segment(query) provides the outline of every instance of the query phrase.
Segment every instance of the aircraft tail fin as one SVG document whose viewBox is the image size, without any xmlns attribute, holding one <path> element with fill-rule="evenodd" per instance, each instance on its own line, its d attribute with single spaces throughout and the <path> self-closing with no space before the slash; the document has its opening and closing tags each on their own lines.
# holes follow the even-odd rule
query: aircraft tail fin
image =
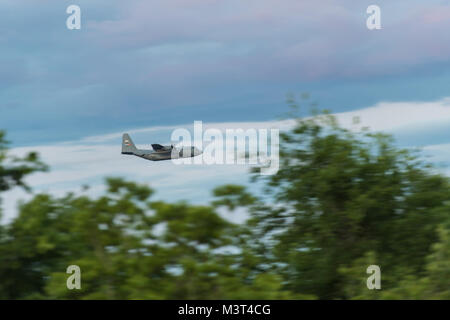
<svg viewBox="0 0 450 320">
<path fill-rule="evenodd" d="M 129 135 L 126 132 L 124 135 L 123 133 L 122 144 L 122 154 L 135 154 L 137 150 L 137 149 Z"/>
</svg>

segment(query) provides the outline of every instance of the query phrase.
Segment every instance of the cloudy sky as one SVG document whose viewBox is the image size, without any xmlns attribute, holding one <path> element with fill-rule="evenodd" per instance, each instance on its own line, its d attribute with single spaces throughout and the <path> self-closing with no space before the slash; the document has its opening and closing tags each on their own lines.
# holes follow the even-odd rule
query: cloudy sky
<svg viewBox="0 0 450 320">
<path fill-rule="evenodd" d="M 273 121 L 286 111 L 284 100 L 287 92 L 309 92 L 319 105 L 339 114 L 344 124 L 350 115 L 360 115 L 372 128 L 393 133 L 401 146 L 421 146 L 435 161 L 445 164 L 450 158 L 450 1 L 436 0 L 420 1 L 282 0 L 168 0 L 164 1 L 136 0 L 121 1 L 117 0 L 0 0 L 0 128 L 6 130 L 14 152 L 19 154 L 27 150 L 37 150 L 52 167 L 52 173 L 31 176 L 30 182 L 36 189 L 61 194 L 87 183 L 93 186 L 90 192 L 101 191 L 101 178 L 106 175 L 124 176 L 150 184 L 158 190 L 157 195 L 165 199 L 188 199 L 194 202 L 206 201 L 213 185 L 245 182 L 245 167 L 232 166 L 175 168 L 171 163 L 152 163 L 120 156 L 120 134 L 125 131 L 134 132 L 135 143 L 143 145 L 168 141 L 173 128 L 190 126 L 195 119 L 219 126 L 289 126 Z M 81 30 L 68 30 L 66 8 L 72 4 L 80 5 L 82 17 Z M 381 9 L 381 30 L 367 30 L 367 6 L 377 4 Z M 3 197 L 4 216 L 13 217 L 15 199 L 24 197 L 21 191 L 15 190 Z"/>
</svg>

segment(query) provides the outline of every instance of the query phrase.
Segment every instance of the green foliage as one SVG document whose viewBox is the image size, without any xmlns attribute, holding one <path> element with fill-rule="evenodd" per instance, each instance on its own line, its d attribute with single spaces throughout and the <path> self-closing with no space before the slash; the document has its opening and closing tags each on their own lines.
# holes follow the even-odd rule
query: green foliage
<svg viewBox="0 0 450 320">
<path fill-rule="evenodd" d="M 169 203 L 151 200 L 153 190 L 147 186 L 116 178 L 106 178 L 106 192 L 97 198 L 72 194 L 59 198 L 40 193 L 19 207 L 19 215 L 9 224 L 0 227 L 0 299 L 324 299 L 450 299 L 450 225 L 449 221 L 450 204 L 449 181 L 411 153 L 397 148 L 391 137 L 366 131 L 352 132 L 340 128 L 335 118 L 326 113 L 318 114 L 313 117 L 298 120 L 295 129 L 282 134 L 280 169 L 276 175 L 264 178 L 268 193 L 259 198 L 249 193 L 244 187 L 233 185 L 221 186 L 213 191 L 216 200 L 210 205 L 196 206 L 185 202 Z M 21 158 L 8 156 L 5 140 L 0 132 L 0 192 L 16 186 L 26 187 L 23 179 L 29 174 L 46 169 L 35 153 Z M 231 210 L 244 206 L 251 216 L 245 224 L 235 225 L 216 213 L 218 206 Z M 367 290 L 368 265 L 380 265 L 382 290 Z M 68 265 L 78 265 L 81 269 L 81 290 L 67 290 Z M 295 101 L 292 96 L 289 102 L 295 110 Z"/>
<path fill-rule="evenodd" d="M 8 141 L 6 141 L 4 132 L 0 130 L 0 192 L 6 191 L 16 186 L 22 187 L 28 190 L 28 187 L 24 181 L 24 178 L 28 175 L 34 172 L 47 170 L 47 167 L 40 160 L 38 156 L 35 152 L 31 152 L 23 157 L 10 156 L 7 152 Z"/>
<path fill-rule="evenodd" d="M 0 286 L 1 298 L 16 299 L 40 298 L 45 299 L 198 299 L 249 298 L 253 297 L 268 298 L 294 298 L 282 286 L 280 277 L 271 273 L 255 275 L 248 270 L 247 259 L 237 252 L 235 235 L 239 228 L 222 218 L 209 206 L 194 206 L 183 203 L 150 202 L 152 190 L 145 186 L 115 178 L 107 181 L 107 193 L 97 199 L 81 196 L 68 195 L 60 199 L 42 194 L 21 206 L 19 215 L 7 228 L 8 237 L 4 238 L 0 245 L 0 250 L 3 263 L 0 268 L 3 281 Z M 82 290 L 67 290 L 66 283 L 68 276 L 65 271 L 69 265 L 78 265 L 82 271 Z"/>
<path fill-rule="evenodd" d="M 218 198 L 218 200 L 212 202 L 212 204 L 217 207 L 222 206 L 226 206 L 229 210 L 233 210 L 237 207 L 247 206 L 254 204 L 256 199 L 249 193 L 245 191 L 245 187 L 236 185 L 227 185 L 216 188 L 213 191 L 214 196 Z"/>
<path fill-rule="evenodd" d="M 5 135 L 3 131 L 0 131 L 0 192 L 6 191 L 16 186 L 22 187 L 28 190 L 28 187 L 24 181 L 24 178 L 28 175 L 34 172 L 47 170 L 47 168 L 40 160 L 37 154 L 34 152 L 29 153 L 22 158 L 8 155 L 7 150 L 8 141 L 5 140 Z"/>
<path fill-rule="evenodd" d="M 374 134 L 367 131 L 354 132 L 340 128 L 335 118 L 325 112 L 314 117 L 297 120 L 296 128 L 281 135 L 280 160 L 280 169 L 277 174 L 265 179 L 267 194 L 263 200 L 255 200 L 247 209 L 252 216 L 248 223 L 250 233 L 248 238 L 259 257 L 277 273 L 283 275 L 285 287 L 295 293 L 311 294 L 323 299 L 378 298 L 383 294 L 366 289 L 365 281 L 368 276 L 365 272 L 370 263 L 379 265 L 382 270 L 384 291 L 396 298 L 412 298 L 402 294 L 402 289 L 409 285 L 411 297 L 427 297 L 427 293 L 412 288 L 412 283 L 425 281 L 430 265 L 426 263 L 434 245 L 438 241 L 437 226 L 448 217 L 449 209 L 450 191 L 448 178 L 438 174 L 410 151 L 398 149 L 390 136 L 383 134 Z M 234 188 L 229 196 L 220 194 L 220 202 L 236 204 L 235 200 L 244 195 L 244 191 Z M 444 257 L 438 270 L 448 270 L 448 258 Z M 437 276 L 434 281 L 448 288 L 448 282 Z M 437 298 L 446 291 L 439 286 L 437 295 L 429 295 Z M 254 179 L 261 178 L 256 169 Z M 295 106 L 293 99 L 289 102 Z"/>
</svg>

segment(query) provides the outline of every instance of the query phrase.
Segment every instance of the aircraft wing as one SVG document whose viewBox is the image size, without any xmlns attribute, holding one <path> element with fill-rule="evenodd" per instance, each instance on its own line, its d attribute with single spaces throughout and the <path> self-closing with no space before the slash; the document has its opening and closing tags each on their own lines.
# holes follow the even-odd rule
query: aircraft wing
<svg viewBox="0 0 450 320">
<path fill-rule="evenodd" d="M 167 149 L 163 146 L 159 144 L 152 144 L 152 148 L 156 151 L 159 151 Z"/>
</svg>

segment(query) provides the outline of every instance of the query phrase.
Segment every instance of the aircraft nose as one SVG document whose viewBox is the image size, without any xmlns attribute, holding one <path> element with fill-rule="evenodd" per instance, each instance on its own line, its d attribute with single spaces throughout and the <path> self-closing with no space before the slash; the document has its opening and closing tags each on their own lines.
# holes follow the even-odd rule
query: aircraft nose
<svg viewBox="0 0 450 320">
<path fill-rule="evenodd" d="M 194 155 L 196 156 L 202 154 L 202 150 L 201 150 L 196 147 L 194 149 Z"/>
</svg>

